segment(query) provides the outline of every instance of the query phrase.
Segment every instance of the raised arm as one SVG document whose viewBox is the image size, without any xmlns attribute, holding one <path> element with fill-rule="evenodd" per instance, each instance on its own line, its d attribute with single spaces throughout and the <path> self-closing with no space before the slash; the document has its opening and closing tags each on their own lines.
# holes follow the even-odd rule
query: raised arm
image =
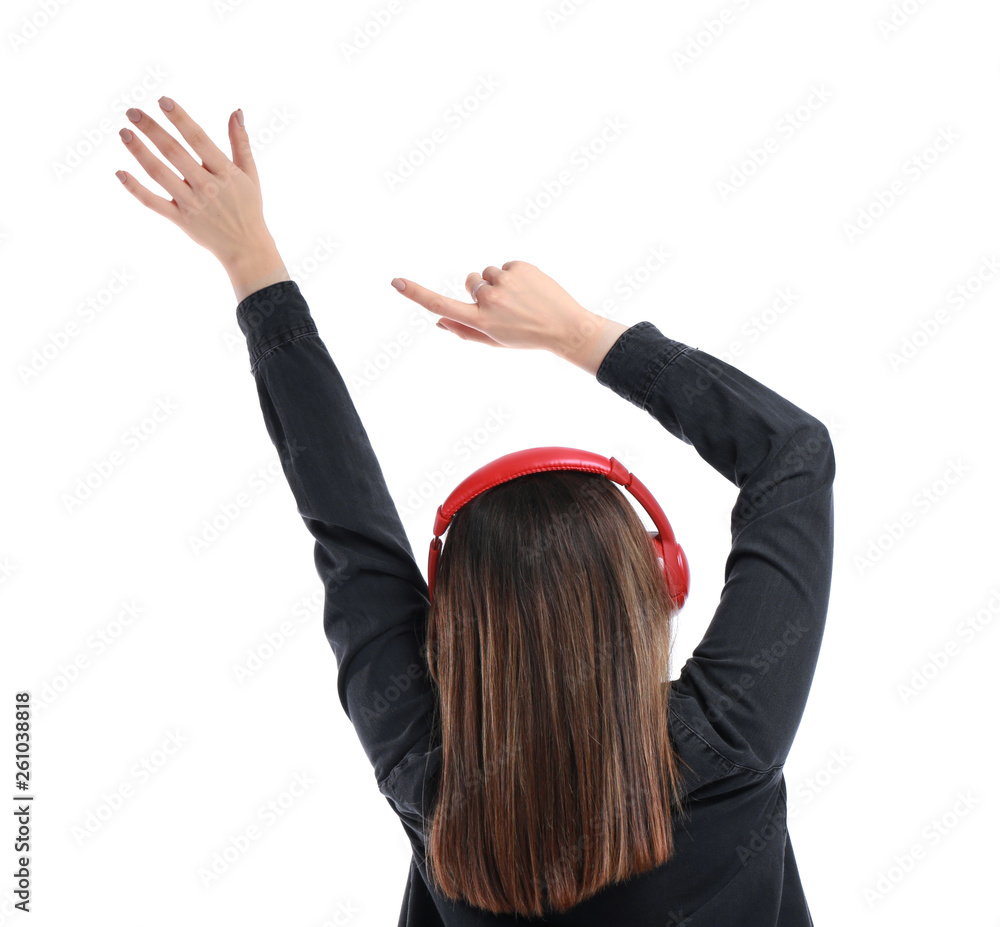
<svg viewBox="0 0 1000 927">
<path fill-rule="evenodd" d="M 800 722 L 816 666 L 828 605 L 832 570 L 834 454 L 827 428 L 817 419 L 741 371 L 699 350 L 666 337 L 648 320 L 627 327 L 585 309 L 559 285 L 530 262 L 511 261 L 468 276 L 466 283 L 474 304 L 446 298 L 404 278 L 402 293 L 442 317 L 440 325 L 461 338 L 497 347 L 543 348 L 596 375 L 597 380 L 648 413 L 739 488 L 731 519 L 732 544 L 719 603 L 706 634 L 670 688 L 675 713 L 731 762 L 763 771 L 783 764 Z"/>
<path fill-rule="evenodd" d="M 264 220 L 260 183 L 241 109 L 228 118 L 232 161 L 177 102 L 162 96 L 159 108 L 201 159 L 199 164 L 158 122 L 136 107 L 128 111 L 131 127 L 144 133 L 179 172 L 180 178 L 156 157 L 134 131 L 122 129 L 121 139 L 140 164 L 173 198 L 168 200 L 149 191 L 126 171 L 117 172 L 125 188 L 145 206 L 172 222 L 218 259 L 230 277 L 237 300 L 237 319 L 246 339 L 263 417 L 302 518 L 315 539 L 315 563 L 325 588 L 324 627 L 339 666 L 338 695 L 374 768 L 379 788 L 404 813 L 415 814 L 392 786 L 393 772 L 412 750 L 419 755 L 429 739 L 433 704 L 421 655 L 428 590 L 416 562 L 365 431 L 342 378 L 324 344 L 296 282 L 291 281 Z"/>
</svg>

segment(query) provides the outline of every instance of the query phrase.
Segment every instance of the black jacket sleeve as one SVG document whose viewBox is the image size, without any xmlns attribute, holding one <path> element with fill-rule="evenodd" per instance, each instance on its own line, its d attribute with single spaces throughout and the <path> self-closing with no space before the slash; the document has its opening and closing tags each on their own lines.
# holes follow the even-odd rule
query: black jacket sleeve
<svg viewBox="0 0 1000 927">
<path fill-rule="evenodd" d="M 434 702 L 422 649 L 428 599 L 426 582 L 418 566 L 366 432 L 343 379 L 320 336 L 302 293 L 295 281 L 281 281 L 254 292 L 237 305 L 237 321 L 247 340 L 250 363 L 267 431 L 278 452 L 285 475 L 306 527 L 315 538 L 314 561 L 325 590 L 324 631 L 338 663 L 338 696 L 373 767 L 380 788 L 398 763 L 416 746 L 427 745 Z"/>
<path fill-rule="evenodd" d="M 720 600 L 705 635 L 671 686 L 671 701 L 680 707 L 695 706 L 698 731 L 718 752 L 737 765 L 762 770 L 783 765 L 802 717 L 817 662 L 829 600 L 832 568 L 834 455 L 828 429 L 818 420 L 743 372 L 704 352 L 664 336 L 651 322 L 635 323 L 619 336 L 597 370 L 597 381 L 650 414 L 671 434 L 694 447 L 701 457 L 739 488 L 731 518 L 732 546 L 725 565 L 725 579 Z M 692 564 L 692 588 L 697 580 L 698 565 Z"/>
</svg>

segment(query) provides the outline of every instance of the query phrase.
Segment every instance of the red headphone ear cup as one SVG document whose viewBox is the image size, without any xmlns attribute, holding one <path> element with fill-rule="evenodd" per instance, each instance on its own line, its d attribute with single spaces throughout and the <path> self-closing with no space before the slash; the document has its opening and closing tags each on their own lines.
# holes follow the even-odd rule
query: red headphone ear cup
<svg viewBox="0 0 1000 927">
<path fill-rule="evenodd" d="M 687 560 L 682 548 L 675 542 L 668 551 L 665 551 L 663 542 L 658 532 L 649 532 L 658 559 L 664 574 L 668 589 L 674 602 L 678 608 L 682 607 L 687 595 L 690 581 Z"/>
<path fill-rule="evenodd" d="M 654 531 L 649 532 L 655 553 L 667 583 L 668 590 L 673 590 L 670 573 L 667 568 L 663 543 L 659 533 Z"/>
</svg>

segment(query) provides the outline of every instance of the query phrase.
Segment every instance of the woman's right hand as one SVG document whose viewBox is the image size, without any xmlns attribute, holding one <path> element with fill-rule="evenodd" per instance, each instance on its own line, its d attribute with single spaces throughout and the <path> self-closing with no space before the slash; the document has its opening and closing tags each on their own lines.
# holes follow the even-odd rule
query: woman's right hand
<svg viewBox="0 0 1000 927">
<path fill-rule="evenodd" d="M 533 264 L 516 260 L 505 263 L 501 269 L 491 265 L 484 269 L 483 274 L 471 273 L 466 280 L 466 287 L 475 300 L 472 304 L 446 297 L 405 278 L 395 278 L 392 284 L 403 283 L 402 293 L 428 310 L 442 317 L 437 324 L 460 338 L 499 347 L 548 350 L 594 373 L 597 366 L 590 370 L 595 352 L 613 331 L 616 337 L 625 327 L 584 308 L 557 283 Z M 610 342 L 597 360 L 598 366 Z"/>
</svg>

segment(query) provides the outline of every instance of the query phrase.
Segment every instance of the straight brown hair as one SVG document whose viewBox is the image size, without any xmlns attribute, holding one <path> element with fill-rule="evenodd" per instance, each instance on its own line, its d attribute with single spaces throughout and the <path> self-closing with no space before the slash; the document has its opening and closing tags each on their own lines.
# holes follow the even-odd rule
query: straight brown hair
<svg viewBox="0 0 1000 927">
<path fill-rule="evenodd" d="M 452 519 L 437 566 L 434 599 L 428 612 L 427 659 L 436 698 L 434 729 L 442 750 L 442 766 L 426 836 L 428 875 L 441 894 L 491 912 L 536 916 L 565 911 L 607 886 L 661 865 L 673 853 L 672 816 L 680 807 L 679 765 L 669 738 L 667 706 L 674 607 L 646 528 L 622 491 L 601 474 L 559 470 L 529 474 L 490 488 L 462 507 Z"/>
</svg>

